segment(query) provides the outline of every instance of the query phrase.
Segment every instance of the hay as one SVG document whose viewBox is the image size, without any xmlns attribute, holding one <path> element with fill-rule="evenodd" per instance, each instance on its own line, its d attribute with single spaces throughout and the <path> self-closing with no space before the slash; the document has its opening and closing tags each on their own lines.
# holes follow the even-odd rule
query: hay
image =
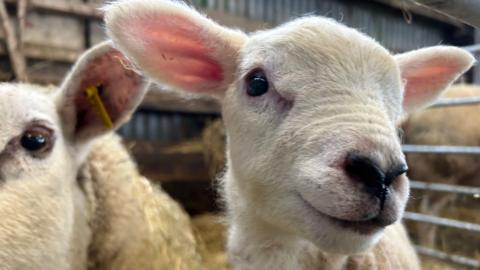
<svg viewBox="0 0 480 270">
<path fill-rule="evenodd" d="M 221 216 L 213 214 L 203 214 L 193 218 L 192 223 L 195 232 L 204 244 L 207 252 L 205 259 L 207 263 L 212 269 L 225 270 L 231 269 L 227 262 L 226 249 L 226 227 Z"/>
<path fill-rule="evenodd" d="M 422 269 L 427 270 L 467 270 L 471 269 L 467 267 L 463 267 L 455 264 L 450 264 L 446 262 L 432 258 L 426 257 L 421 257 L 421 261 Z"/>
<path fill-rule="evenodd" d="M 225 151 L 226 137 L 224 125 L 223 124 L 223 120 L 219 119 L 214 121 L 209 125 L 205 128 L 202 134 L 202 140 L 204 157 L 208 168 L 209 175 L 211 179 L 215 179 L 216 176 L 224 170 L 225 164 Z"/>
<path fill-rule="evenodd" d="M 160 152 L 164 154 L 184 154 L 199 153 L 204 151 L 203 142 L 197 139 L 193 140 L 185 141 L 180 143 L 169 146 L 168 146 L 163 149 L 157 150 Z"/>
</svg>

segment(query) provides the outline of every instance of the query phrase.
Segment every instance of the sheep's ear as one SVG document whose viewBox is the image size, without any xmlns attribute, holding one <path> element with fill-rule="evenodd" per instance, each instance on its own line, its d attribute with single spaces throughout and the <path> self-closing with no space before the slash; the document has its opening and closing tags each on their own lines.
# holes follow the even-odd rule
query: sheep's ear
<svg viewBox="0 0 480 270">
<path fill-rule="evenodd" d="M 410 113 L 416 110 L 427 106 L 434 102 L 443 92 L 446 89 L 460 76 L 472 66 L 475 60 L 471 54 L 464 50 L 459 48 L 446 46 L 434 46 L 397 55 L 395 57 L 400 69 L 401 77 L 405 85 L 405 90 L 403 104 L 405 113 Z"/>
<path fill-rule="evenodd" d="M 111 42 L 105 42 L 90 49 L 81 56 L 62 84 L 56 100 L 58 109 L 61 116 L 65 132 L 76 141 L 84 141 L 105 133 L 117 127 L 126 121 L 136 108 L 146 92 L 147 84 L 140 75 L 128 68 L 128 63 L 125 57 L 118 51 L 113 48 Z"/>
<path fill-rule="evenodd" d="M 114 43 L 136 66 L 144 71 L 149 77 L 153 78 L 158 82 L 174 88 L 200 94 L 206 94 L 216 96 L 222 96 L 224 91 L 233 81 L 233 77 L 236 70 L 239 51 L 248 37 L 243 33 L 223 27 L 182 3 L 175 1 L 132 0 L 115 2 L 105 7 L 105 19 L 108 35 L 113 39 Z"/>
</svg>

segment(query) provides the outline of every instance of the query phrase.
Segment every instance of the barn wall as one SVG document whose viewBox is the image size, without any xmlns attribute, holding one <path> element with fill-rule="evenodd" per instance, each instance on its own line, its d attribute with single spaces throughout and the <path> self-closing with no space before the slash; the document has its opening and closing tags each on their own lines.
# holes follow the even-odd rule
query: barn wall
<svg viewBox="0 0 480 270">
<path fill-rule="evenodd" d="M 316 0 L 266 0 L 262 1 L 254 0 L 189 0 L 194 6 L 228 12 L 240 16 L 263 21 L 276 25 L 306 14 L 315 14 L 334 18 L 371 36 L 388 48 L 394 51 L 405 51 L 421 47 L 443 43 L 447 40 L 445 29 L 447 25 L 440 22 L 414 16 L 410 24 L 406 19 L 411 15 L 389 7 L 369 1 Z"/>
<path fill-rule="evenodd" d="M 173 112 L 161 112 L 150 110 L 139 110 L 128 123 L 123 126 L 118 132 L 127 139 L 132 140 L 153 141 L 157 141 L 169 143 L 175 143 L 185 139 L 191 139 L 199 136 L 200 133 L 208 123 L 212 122 L 217 116 L 206 114 L 197 114 Z"/>
</svg>

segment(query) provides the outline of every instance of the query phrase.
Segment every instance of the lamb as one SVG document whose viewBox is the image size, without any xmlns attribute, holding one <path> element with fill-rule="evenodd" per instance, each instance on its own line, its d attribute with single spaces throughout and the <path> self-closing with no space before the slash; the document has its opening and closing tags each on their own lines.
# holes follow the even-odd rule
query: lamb
<svg viewBox="0 0 480 270">
<path fill-rule="evenodd" d="M 476 120 L 480 105 L 469 105 L 467 106 L 452 106 L 435 108 L 420 111 L 412 115 L 402 124 L 405 134 L 405 142 L 411 144 L 446 145 L 457 145 L 478 146 L 480 139 L 480 126 L 471 124 Z M 436 182 L 468 186 L 478 186 L 480 175 L 480 157 L 476 155 L 449 155 L 427 154 L 408 154 L 407 159 L 410 164 L 409 176 L 417 181 Z M 448 203 L 455 199 L 455 194 L 431 193 L 418 198 L 412 206 L 416 206 L 420 212 L 438 216 Z M 455 85 L 448 89 L 443 97 L 448 98 L 455 98 L 480 96 L 480 87 L 472 85 Z M 436 226 L 418 223 L 417 234 L 421 245 L 434 247 L 436 234 Z"/>
<path fill-rule="evenodd" d="M 227 138 L 227 164 L 222 191 L 226 204 L 229 230 L 227 247 L 230 263 L 238 269 L 419 269 L 418 260 L 400 221 L 409 193 L 409 184 L 405 173 L 407 168 L 395 127 L 403 115 L 428 105 L 454 80 L 471 66 L 475 59 L 468 53 L 455 47 L 439 46 L 393 55 L 372 39 L 331 19 L 315 16 L 299 18 L 273 29 L 248 34 L 221 26 L 178 1 L 131 0 L 114 2 L 105 7 L 107 32 L 116 46 L 132 61 L 134 66 L 159 83 L 187 93 L 216 97 L 221 103 Z"/>
<path fill-rule="evenodd" d="M 136 166 L 116 135 L 97 111 L 99 103 L 91 103 L 83 91 L 91 86 L 98 86 L 98 97 L 106 110 L 114 128 L 125 122 L 141 100 L 147 85 L 140 75 L 128 69 L 128 61 L 108 42 L 96 46 L 81 57 L 59 89 L 46 88 L 34 85 L 5 83 L 0 84 L 0 111 L 2 119 L 2 127 L 0 135 L 0 269 L 202 269 L 207 262 L 201 240 L 195 235 L 189 218 L 182 208 L 163 191 L 154 187 L 138 173 Z"/>
</svg>

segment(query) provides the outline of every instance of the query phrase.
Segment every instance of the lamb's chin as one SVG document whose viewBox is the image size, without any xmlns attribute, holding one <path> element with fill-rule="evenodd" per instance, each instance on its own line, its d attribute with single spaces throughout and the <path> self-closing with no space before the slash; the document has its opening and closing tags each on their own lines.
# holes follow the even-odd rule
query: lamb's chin
<svg viewBox="0 0 480 270">
<path fill-rule="evenodd" d="M 385 226 L 381 226 L 374 222 L 367 222 L 364 224 L 345 224 L 345 222 L 334 218 L 312 209 L 307 206 L 303 210 L 308 209 L 308 211 L 301 211 L 305 214 L 304 218 L 307 228 L 305 238 L 317 246 L 321 250 L 328 253 L 332 253 L 349 255 L 363 252 L 377 243 L 383 235 Z"/>
<path fill-rule="evenodd" d="M 326 221 L 323 225 L 323 230 L 320 228 L 313 231 L 311 240 L 318 248 L 324 252 L 347 255 L 357 254 L 365 251 L 376 244 L 380 240 L 383 235 L 383 229 L 378 230 L 370 234 L 361 234 L 351 230 L 340 227 L 337 224 Z"/>
</svg>

